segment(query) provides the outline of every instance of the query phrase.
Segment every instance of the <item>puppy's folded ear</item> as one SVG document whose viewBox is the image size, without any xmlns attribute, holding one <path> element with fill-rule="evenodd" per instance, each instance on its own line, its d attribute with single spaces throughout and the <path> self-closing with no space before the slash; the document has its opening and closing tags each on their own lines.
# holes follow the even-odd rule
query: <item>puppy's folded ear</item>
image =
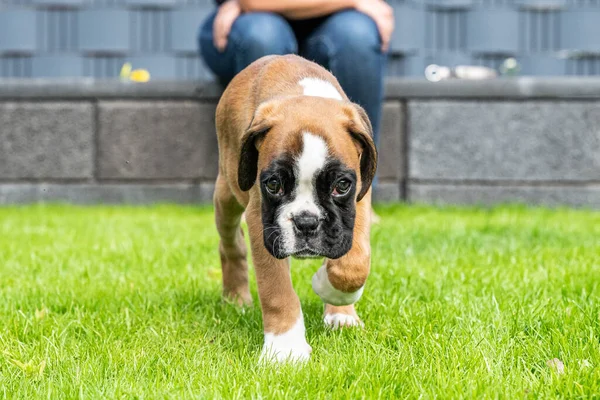
<svg viewBox="0 0 600 400">
<path fill-rule="evenodd" d="M 269 130 L 271 129 L 275 122 L 274 114 L 276 105 L 274 101 L 263 103 L 257 108 L 250 124 L 242 136 L 238 170 L 238 184 L 241 190 L 246 191 L 250 190 L 254 184 L 257 178 L 259 147 L 260 143 Z"/>
<path fill-rule="evenodd" d="M 360 163 L 361 189 L 357 196 L 357 201 L 360 201 L 368 191 L 375 176 L 377 165 L 377 152 L 373 138 L 373 131 L 371 123 L 364 109 L 358 105 L 353 103 L 348 105 L 345 109 L 346 116 L 348 117 L 347 128 L 356 143 L 360 153 Z"/>
</svg>

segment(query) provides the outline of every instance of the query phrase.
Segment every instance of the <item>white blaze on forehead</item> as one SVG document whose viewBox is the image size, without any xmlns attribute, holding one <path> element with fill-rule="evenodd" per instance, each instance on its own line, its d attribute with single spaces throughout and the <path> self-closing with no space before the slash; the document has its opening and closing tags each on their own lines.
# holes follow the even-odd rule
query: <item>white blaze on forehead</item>
<svg viewBox="0 0 600 400">
<path fill-rule="evenodd" d="M 301 185 L 310 185 L 311 190 L 315 174 L 324 167 L 328 153 L 327 146 L 323 138 L 307 132 L 303 133 L 303 150 L 297 162 L 298 174 L 298 180 Z"/>
<path fill-rule="evenodd" d="M 303 134 L 303 149 L 301 154 L 296 163 L 296 180 L 295 199 L 289 205 L 288 214 L 296 215 L 302 212 L 307 212 L 321 217 L 321 209 L 317 206 L 314 184 L 317 173 L 324 167 L 328 153 L 326 144 L 323 138 L 307 132 Z"/>
<path fill-rule="evenodd" d="M 307 212 L 321 218 L 323 213 L 316 200 L 316 191 L 314 185 L 317 174 L 324 168 L 328 154 L 327 144 L 325 143 L 324 139 L 308 132 L 303 133 L 303 147 L 302 152 L 296 161 L 295 170 L 296 180 L 296 186 L 293 191 L 294 195 L 293 200 L 289 203 L 282 206 L 279 211 L 277 221 L 282 230 L 282 244 L 285 250 L 289 253 L 293 253 L 295 245 L 295 238 L 294 227 L 292 217 L 301 213 Z"/>
<path fill-rule="evenodd" d="M 338 90 L 335 88 L 333 84 L 325 80 L 317 78 L 304 78 L 298 82 L 304 89 L 303 94 L 307 96 L 311 96 L 329 98 L 340 100 L 342 100 L 342 97 Z"/>
</svg>

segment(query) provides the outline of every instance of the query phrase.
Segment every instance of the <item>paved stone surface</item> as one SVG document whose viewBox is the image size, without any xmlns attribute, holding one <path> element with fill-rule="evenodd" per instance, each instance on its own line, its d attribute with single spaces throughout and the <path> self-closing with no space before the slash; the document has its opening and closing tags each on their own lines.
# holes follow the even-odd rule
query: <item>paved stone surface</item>
<svg viewBox="0 0 600 400">
<path fill-rule="evenodd" d="M 511 203 L 550 206 L 568 206 L 600 209 L 600 185 L 564 186 L 548 186 L 544 187 L 520 186 L 495 186 L 473 185 L 439 185 L 408 183 L 408 201 L 416 203 L 464 205 L 493 205 Z"/>
<path fill-rule="evenodd" d="M 161 185 L 132 183 L 133 184 L 103 184 L 99 185 L 89 184 L 0 184 L 0 204 L 24 204 L 44 202 L 66 202 L 74 204 L 130 204 L 137 205 L 163 203 L 188 204 L 211 203 L 215 185 L 211 183 L 191 184 L 159 184 Z"/>
<path fill-rule="evenodd" d="M 600 178 L 600 104 L 596 102 L 522 102 L 411 101 L 408 106 L 409 118 L 409 169 L 411 178 L 427 179 L 490 180 L 596 180 Z"/>
<path fill-rule="evenodd" d="M 399 179 L 403 178 L 404 151 L 404 122 L 402 106 L 401 102 L 386 102 L 384 105 L 379 139 L 378 150 L 379 155 L 378 162 L 378 170 L 377 174 L 380 179 Z"/>
<path fill-rule="evenodd" d="M 386 78 L 385 96 L 391 100 L 423 98 L 436 99 L 442 98 L 529 99 L 600 99 L 600 78 L 592 76 L 586 77 L 565 77 L 559 76 L 547 78 L 522 76 L 514 78 L 493 79 L 481 81 L 450 80 L 433 83 L 420 78 Z M 101 80 L 90 78 L 59 79 L 0 79 L 0 99 L 79 99 L 83 98 L 94 99 L 138 99 L 148 98 L 159 99 L 172 98 L 185 99 L 194 98 L 217 101 L 222 92 L 222 86 L 213 81 L 152 81 L 143 84 L 125 83 L 115 80 Z"/>
<path fill-rule="evenodd" d="M 153 99 L 157 100 L 172 99 L 198 99 L 217 102 L 223 90 L 222 84 L 212 81 L 170 81 L 156 80 L 141 84 L 129 82 L 123 82 L 113 79 L 76 78 L 52 79 L 39 78 L 34 79 L 28 78 L 24 79 L 14 78 L 9 79 L 0 79 L 0 99 L 122 99 Z"/>
<path fill-rule="evenodd" d="M 93 170 L 93 108 L 91 103 L 59 102 L 17 103 L 16 102 L 0 103 L 0 179 L 41 179 L 45 178 L 68 179 L 79 179 L 91 177 Z"/>
<path fill-rule="evenodd" d="M 541 77 L 521 76 L 523 77 L 482 80 L 463 80 L 453 79 L 433 83 L 421 78 L 392 78 L 386 80 L 385 94 L 386 98 L 395 99 L 415 99 L 419 98 L 436 99 L 444 98 L 449 99 L 518 99 L 522 100 L 541 99 L 600 99 L 600 79 L 596 77 Z"/>
<path fill-rule="evenodd" d="M 100 179 L 142 179 L 215 178 L 218 167 L 217 141 L 214 125 L 216 104 L 203 104 L 190 101 L 170 101 L 148 102 L 114 101 L 116 102 L 100 102 L 99 106 L 98 175 Z"/>
</svg>

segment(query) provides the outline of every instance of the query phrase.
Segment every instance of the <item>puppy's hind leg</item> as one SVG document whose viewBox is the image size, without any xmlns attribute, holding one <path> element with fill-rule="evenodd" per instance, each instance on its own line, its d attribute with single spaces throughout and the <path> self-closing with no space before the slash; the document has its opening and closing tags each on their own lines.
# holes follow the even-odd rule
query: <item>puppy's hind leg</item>
<svg viewBox="0 0 600 400">
<path fill-rule="evenodd" d="M 225 179 L 220 174 L 217 179 L 214 196 L 215 220 L 220 239 L 219 250 L 222 268 L 223 296 L 227 299 L 233 301 L 239 305 L 251 305 L 252 299 L 249 291 L 248 278 L 247 250 L 242 228 L 240 226 L 240 220 L 244 209 L 239 203 L 231 191 Z"/>
</svg>

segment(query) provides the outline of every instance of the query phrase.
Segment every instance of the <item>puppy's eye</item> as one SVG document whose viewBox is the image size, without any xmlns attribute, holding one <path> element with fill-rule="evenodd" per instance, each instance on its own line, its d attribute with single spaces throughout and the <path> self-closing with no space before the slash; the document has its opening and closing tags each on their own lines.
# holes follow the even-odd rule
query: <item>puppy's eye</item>
<svg viewBox="0 0 600 400">
<path fill-rule="evenodd" d="M 352 185 L 350 181 L 346 179 L 342 179 L 335 184 L 332 195 L 335 196 L 342 196 L 348 193 Z"/>
<path fill-rule="evenodd" d="M 276 195 L 281 194 L 283 193 L 283 189 L 281 183 L 278 178 L 274 177 L 268 180 L 265 184 L 265 186 L 267 190 L 270 194 Z"/>
</svg>

